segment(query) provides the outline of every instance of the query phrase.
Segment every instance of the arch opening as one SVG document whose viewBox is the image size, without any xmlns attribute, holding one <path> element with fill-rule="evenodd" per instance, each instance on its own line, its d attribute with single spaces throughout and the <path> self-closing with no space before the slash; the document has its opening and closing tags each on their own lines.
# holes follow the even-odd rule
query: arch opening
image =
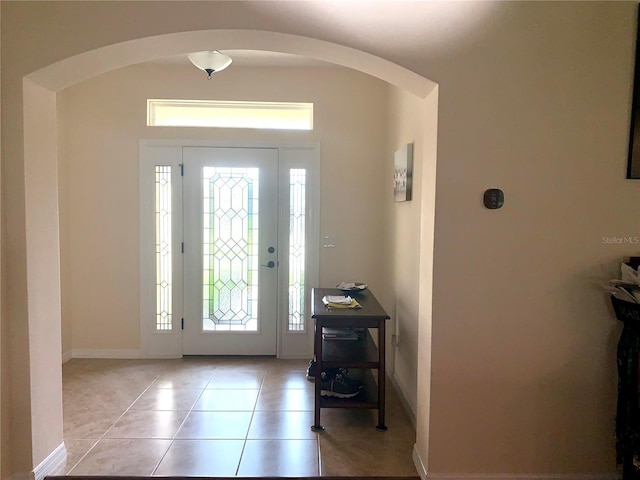
<svg viewBox="0 0 640 480">
<path fill-rule="evenodd" d="M 214 30 L 176 33 L 138 39 L 111 45 L 65 59 L 31 73 L 23 79 L 24 142 L 26 251 L 27 265 L 40 263 L 37 271 L 27 269 L 27 315 L 30 332 L 46 331 L 47 335 L 28 335 L 28 347 L 44 353 L 36 365 L 32 359 L 28 369 L 31 380 L 27 398 L 31 399 L 30 418 L 34 420 L 30 431 L 11 432 L 22 437 L 23 443 L 31 445 L 31 465 L 16 463 L 20 470 L 30 470 L 50 460 L 52 453 L 64 454 L 60 447 L 62 440 L 62 393 L 60 363 L 60 237 L 58 219 L 58 196 L 57 179 L 56 92 L 98 75 L 133 64 L 168 56 L 206 49 L 213 45 L 220 49 L 239 49 L 273 51 L 310 57 L 356 70 L 380 79 L 422 99 L 429 99 L 424 108 L 437 109 L 437 85 L 428 79 L 386 60 L 355 49 L 310 38 L 272 32 L 240 30 Z M 427 240 L 421 244 L 420 259 L 426 259 L 420 278 L 430 278 L 433 252 L 433 219 L 435 203 L 431 195 L 424 195 L 422 208 L 431 213 L 422 217 L 422 230 Z M 416 411 L 418 436 L 417 453 L 426 469 L 426 452 L 418 445 L 427 444 L 428 420 L 426 425 L 420 419 L 428 413 L 428 405 L 419 405 Z M 423 175 L 423 191 L 435 191 L 435 121 L 425 135 L 433 146 L 428 153 L 433 159 L 429 167 L 430 175 Z M 430 285 L 421 295 L 421 310 L 428 319 L 426 324 L 430 330 Z M 38 292 L 51 291 L 53 284 L 52 298 L 38 298 Z M 59 408 L 52 408 L 50 398 L 59 398 Z M 56 221 L 42 222 L 43 211 Z M 421 363 L 427 352 L 417 352 Z M 428 373 L 422 376 L 428 385 Z M 56 306 L 51 314 L 51 300 Z M 46 418 L 46 424 L 38 420 Z"/>
</svg>

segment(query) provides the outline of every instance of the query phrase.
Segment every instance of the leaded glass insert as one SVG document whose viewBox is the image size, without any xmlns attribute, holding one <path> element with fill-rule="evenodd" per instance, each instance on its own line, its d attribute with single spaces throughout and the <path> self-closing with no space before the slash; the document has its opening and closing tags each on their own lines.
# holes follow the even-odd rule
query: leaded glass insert
<svg viewBox="0 0 640 480">
<path fill-rule="evenodd" d="M 258 330 L 258 222 L 259 168 L 204 167 L 203 174 L 203 331 L 249 331 L 254 332 Z"/>
<path fill-rule="evenodd" d="M 289 208 L 289 283 L 288 331 L 305 331 L 305 326 L 305 236 L 306 228 L 305 224 L 306 218 L 306 169 L 290 169 L 289 191 L 290 189 Z"/>
<path fill-rule="evenodd" d="M 171 166 L 165 166 L 157 165 L 155 169 L 155 229 L 156 291 L 156 331 L 172 331 L 172 220 L 172 193 L 171 179 L 172 171 Z"/>
</svg>

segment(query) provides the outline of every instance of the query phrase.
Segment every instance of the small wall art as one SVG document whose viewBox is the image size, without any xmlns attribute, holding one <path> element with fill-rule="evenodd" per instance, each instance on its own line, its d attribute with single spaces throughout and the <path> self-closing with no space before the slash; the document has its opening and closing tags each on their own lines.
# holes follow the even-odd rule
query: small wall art
<svg viewBox="0 0 640 480">
<path fill-rule="evenodd" d="M 394 153 L 394 201 L 399 202 L 410 201 L 412 198 L 412 185 L 413 163 L 413 143 L 410 143 L 403 146 Z"/>
</svg>

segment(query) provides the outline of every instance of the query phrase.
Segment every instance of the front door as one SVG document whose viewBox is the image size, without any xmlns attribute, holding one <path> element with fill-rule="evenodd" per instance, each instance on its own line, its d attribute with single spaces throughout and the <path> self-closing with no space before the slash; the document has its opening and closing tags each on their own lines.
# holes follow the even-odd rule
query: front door
<svg viewBox="0 0 640 480">
<path fill-rule="evenodd" d="M 278 238 L 278 148 L 244 148 L 184 147 L 182 152 L 184 169 L 183 202 L 184 242 L 184 314 L 183 353 L 189 355 L 275 355 L 277 346 L 276 320 L 278 303 Z"/>
</svg>

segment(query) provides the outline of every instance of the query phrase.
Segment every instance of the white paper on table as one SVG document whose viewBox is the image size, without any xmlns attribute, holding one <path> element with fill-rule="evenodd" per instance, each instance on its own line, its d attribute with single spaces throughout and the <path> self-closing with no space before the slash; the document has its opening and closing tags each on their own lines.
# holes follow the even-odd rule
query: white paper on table
<svg viewBox="0 0 640 480">
<path fill-rule="evenodd" d="M 349 305 L 351 304 L 353 300 L 350 296 L 337 296 L 327 295 L 322 299 L 325 304 L 328 303 L 340 304 Z"/>
</svg>

